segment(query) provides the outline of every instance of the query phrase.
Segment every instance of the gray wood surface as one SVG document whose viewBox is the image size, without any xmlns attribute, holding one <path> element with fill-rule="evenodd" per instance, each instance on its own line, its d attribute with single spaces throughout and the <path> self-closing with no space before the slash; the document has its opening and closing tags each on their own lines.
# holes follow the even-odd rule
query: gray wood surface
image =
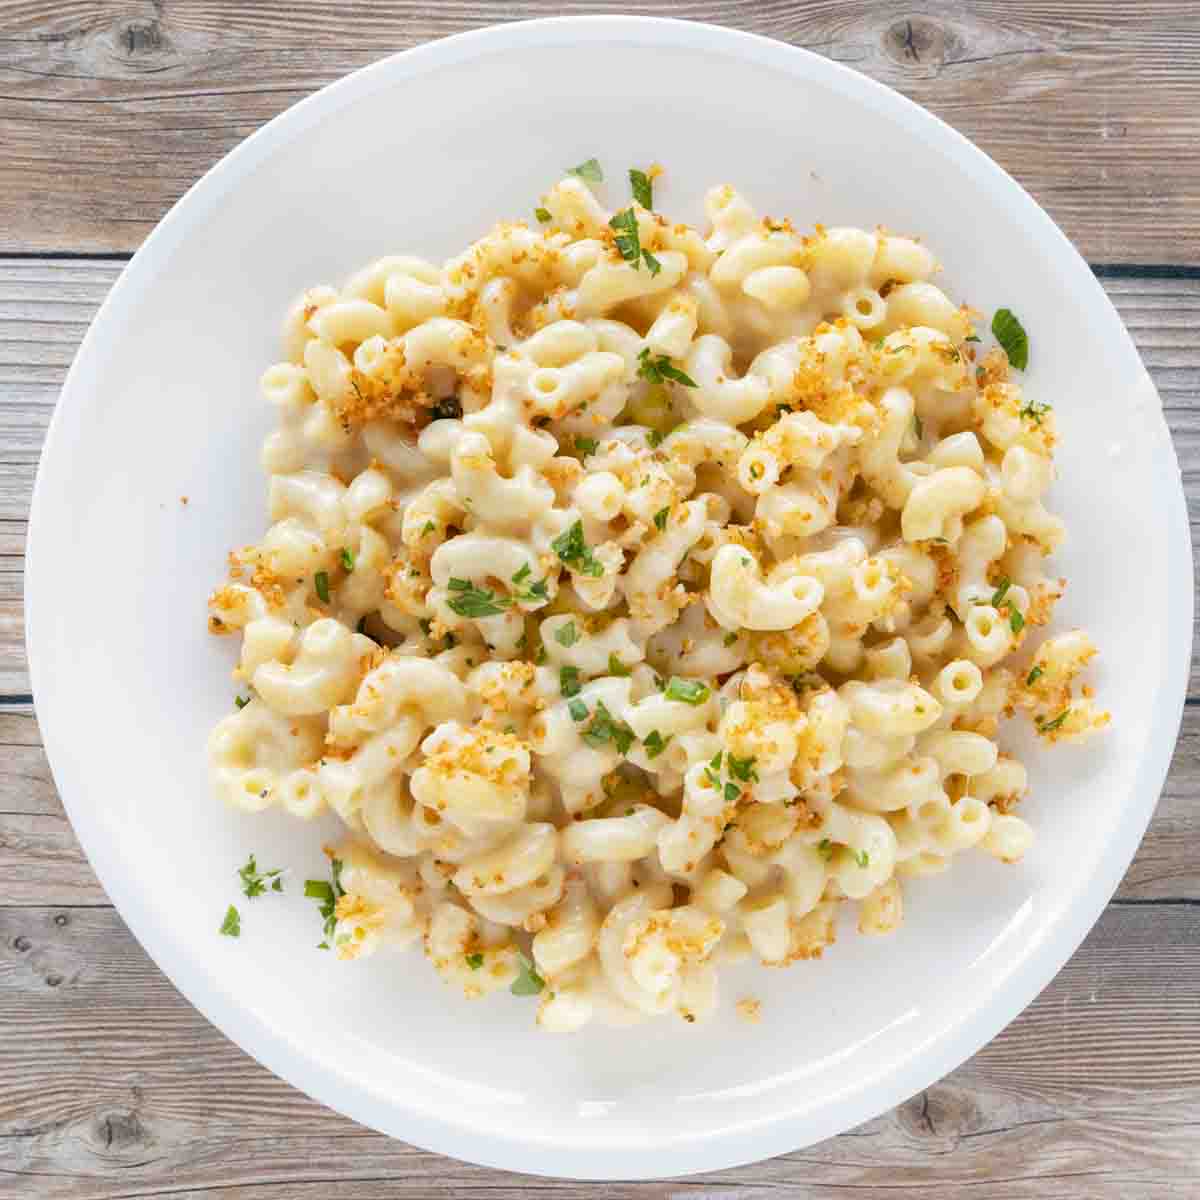
<svg viewBox="0 0 1200 1200">
<path fill-rule="evenodd" d="M 949 3 L 903 0 L 666 0 L 639 4 L 594 0 L 456 0 L 436 4 L 423 0 L 169 0 L 3 0 L 0 11 L 0 249 L 121 250 L 136 248 L 170 202 L 221 155 L 270 117 L 321 85 L 393 51 L 498 21 L 579 12 L 635 12 L 714 21 L 803 46 L 881 80 L 929 107 L 997 158 L 1050 210 L 1091 262 L 1200 263 L 1200 7 L 1192 0 L 955 0 Z"/>
<path fill-rule="evenodd" d="M 122 264 L 95 255 L 134 249 L 171 201 L 216 158 L 265 119 L 323 83 L 397 48 L 492 21 L 553 12 L 617 10 L 604 4 L 359 2 L 183 0 L 0 0 L 0 1199 L 107 1200 L 133 1196 L 308 1200 L 438 1197 L 789 1197 L 858 1200 L 1135 1200 L 1200 1196 L 1200 660 L 1195 655 L 1181 738 L 1153 823 L 1111 906 L 1070 963 L 1020 1018 L 961 1069 L 889 1114 L 821 1145 L 750 1167 L 673 1182 L 600 1187 L 520 1177 L 455 1163 L 359 1128 L 281 1083 L 216 1032 L 160 975 L 114 913 L 75 841 L 49 774 L 30 701 L 21 612 L 22 558 L 30 492 L 43 434 L 72 354 Z M 881 0 L 698 0 L 627 8 L 716 21 L 800 43 L 901 88 L 978 141 L 1038 196 L 1094 263 L 1100 274 L 1157 380 L 1181 459 L 1193 528 L 1200 517 L 1200 11 L 1194 0 L 1035 0 L 904 4 Z"/>
</svg>

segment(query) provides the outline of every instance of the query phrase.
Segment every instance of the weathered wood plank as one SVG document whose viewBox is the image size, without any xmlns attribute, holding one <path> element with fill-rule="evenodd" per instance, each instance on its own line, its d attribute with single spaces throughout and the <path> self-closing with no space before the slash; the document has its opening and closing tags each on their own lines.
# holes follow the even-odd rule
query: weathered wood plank
<svg viewBox="0 0 1200 1200">
<path fill-rule="evenodd" d="M 0 21 L 0 210 L 5 213 L 0 245 L 12 249 L 122 250 L 135 248 L 173 200 L 228 149 L 301 96 L 391 51 L 489 23 L 568 12 L 637 12 L 713 21 L 806 47 L 900 89 L 976 141 L 1027 186 L 1091 260 L 1200 263 L 1200 9 L 1189 0 L 1147 0 L 1135 5 L 1096 4 L 1091 0 L 958 0 L 917 13 L 901 0 L 653 0 L 649 3 L 470 0 L 431 5 L 418 0 L 358 0 L 333 6 L 318 0 L 174 0 L 169 6 L 145 0 L 2 0 Z"/>
<path fill-rule="evenodd" d="M 110 910 L 0 909 L 0 1026 L 5 1032 L 5 1053 L 0 1060 L 0 1196 L 64 1200 L 124 1196 L 326 1197 L 330 1188 L 355 1197 L 576 1197 L 594 1192 L 569 1183 L 513 1176 L 452 1162 L 368 1132 L 303 1097 L 238 1051 L 176 994 Z M 898 1109 L 839 1138 L 768 1162 L 683 1182 L 618 1185 L 604 1195 L 643 1199 L 673 1196 L 808 1196 L 1026 1199 L 1031 1196 L 1109 1199 L 1188 1196 L 1200 1165 L 1200 907 L 1110 908 L 1071 963 L 1029 1009 L 972 1062 Z"/>
</svg>

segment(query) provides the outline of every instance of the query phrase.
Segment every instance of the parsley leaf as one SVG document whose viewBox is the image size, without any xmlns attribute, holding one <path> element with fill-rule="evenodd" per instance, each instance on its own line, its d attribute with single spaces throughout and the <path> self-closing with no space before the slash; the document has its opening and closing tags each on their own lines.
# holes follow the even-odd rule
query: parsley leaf
<svg viewBox="0 0 1200 1200">
<path fill-rule="evenodd" d="M 426 536 L 430 533 L 434 532 L 435 526 L 432 521 L 427 521 L 422 530 L 422 537 Z"/>
<path fill-rule="evenodd" d="M 665 530 L 670 509 L 668 505 L 657 512 L 653 519 L 656 528 L 661 532 Z"/>
<path fill-rule="evenodd" d="M 238 710 L 243 708 L 250 703 L 250 698 L 238 696 L 235 699 L 235 705 Z"/>
<path fill-rule="evenodd" d="M 240 937 L 240 915 L 235 906 L 230 904 L 219 928 L 220 933 L 226 936 L 235 937 Z"/>
<path fill-rule="evenodd" d="M 604 573 L 604 567 L 594 556 L 584 540 L 582 521 L 578 519 L 569 529 L 551 542 L 551 548 L 562 562 L 583 574 L 592 577 L 601 577 Z"/>
<path fill-rule="evenodd" d="M 1069 715 L 1072 710 L 1068 707 L 1052 720 L 1046 721 L 1038 720 L 1037 727 L 1041 733 L 1049 733 L 1061 727 Z"/>
<path fill-rule="evenodd" d="M 1030 671 L 1026 678 L 1025 682 L 1026 686 L 1032 686 L 1044 673 L 1044 668 L 1039 665 L 1035 665 Z"/>
<path fill-rule="evenodd" d="M 756 760 L 753 756 L 739 759 L 730 752 L 726 757 L 727 770 L 731 776 L 744 782 L 757 782 L 759 778 L 753 766 Z"/>
<path fill-rule="evenodd" d="M 319 599 L 326 604 L 330 602 L 329 582 L 327 572 L 323 571 L 318 571 L 314 577 L 314 583 L 316 592 Z"/>
<path fill-rule="evenodd" d="M 664 739 L 658 730 L 653 730 L 646 737 L 643 742 L 648 758 L 652 760 L 660 755 L 672 739 L 673 735 L 669 735 Z"/>
<path fill-rule="evenodd" d="M 595 453 L 598 447 L 598 440 L 582 436 L 576 436 L 575 443 L 577 450 L 585 457 Z"/>
<path fill-rule="evenodd" d="M 574 721 L 579 722 L 585 720 L 588 715 L 588 710 L 585 703 L 577 698 L 572 698 L 568 704 L 568 711 Z"/>
<path fill-rule="evenodd" d="M 612 741 L 621 755 L 626 754 L 636 738 L 632 730 L 623 722 L 615 720 L 603 702 L 597 702 L 596 711 L 591 723 L 582 733 L 583 740 L 596 749 Z"/>
<path fill-rule="evenodd" d="M 518 953 L 518 975 L 511 985 L 510 990 L 513 995 L 522 996 L 539 994 L 545 985 L 543 979 L 537 971 L 533 964 L 525 955 Z"/>
<path fill-rule="evenodd" d="M 638 224 L 634 210 L 630 208 L 615 214 L 608 223 L 615 233 L 615 241 L 617 249 L 623 259 L 634 264 L 636 268 L 640 266 L 641 250 Z"/>
<path fill-rule="evenodd" d="M 664 695 L 667 699 L 679 701 L 695 706 L 704 703 L 710 695 L 710 688 L 699 680 L 688 680 L 677 677 L 672 677 L 667 685 Z"/>
<path fill-rule="evenodd" d="M 574 622 L 571 621 L 555 630 L 554 637 L 557 643 L 565 647 L 569 647 L 578 641 L 578 633 Z"/>
<path fill-rule="evenodd" d="M 608 660 L 608 671 L 609 675 L 619 677 L 629 677 L 632 670 L 620 661 L 615 652 L 610 652 Z"/>
<path fill-rule="evenodd" d="M 820 841 L 817 846 L 817 850 L 819 854 L 825 861 L 829 861 L 832 857 L 834 852 L 834 847 L 830 839 L 826 838 Z"/>
<path fill-rule="evenodd" d="M 657 448 L 661 444 L 664 439 L 664 434 L 658 430 L 654 429 L 650 429 L 647 435 L 647 441 L 651 449 Z"/>
<path fill-rule="evenodd" d="M 347 572 L 353 572 L 355 565 L 355 554 L 347 548 L 342 548 L 340 555 L 340 560 L 343 567 Z"/>
<path fill-rule="evenodd" d="M 688 375 L 672 364 L 668 356 L 664 355 L 653 357 L 648 347 L 643 347 L 638 356 L 638 376 L 653 384 L 661 384 L 668 380 L 689 387 L 694 388 L 698 386 Z"/>
<path fill-rule="evenodd" d="M 512 602 L 509 598 L 498 596 L 489 590 L 476 588 L 470 581 L 454 578 L 448 581 L 448 590 L 458 594 L 447 601 L 449 608 L 459 615 L 470 618 L 480 618 L 499 615 L 510 607 Z"/>
<path fill-rule="evenodd" d="M 660 272 L 662 268 L 660 262 L 649 250 L 643 249 L 642 256 L 652 277 L 657 276 Z"/>
<path fill-rule="evenodd" d="M 1047 403 L 1035 400 L 1030 400 L 1019 410 L 1019 416 L 1023 418 L 1028 416 L 1035 424 L 1040 425 L 1046 412 L 1050 411 L 1052 406 Z"/>
<path fill-rule="evenodd" d="M 867 851 L 856 851 L 852 849 L 851 853 L 860 868 L 865 868 L 869 866 L 869 855 Z"/>
<path fill-rule="evenodd" d="M 579 669 L 572 666 L 562 666 L 559 671 L 560 693 L 565 699 L 578 695 L 581 690 L 581 685 L 579 679 Z"/>
<path fill-rule="evenodd" d="M 336 858 L 331 861 L 331 880 L 305 880 L 304 895 L 319 902 L 319 911 L 324 920 L 323 929 L 326 939 L 333 936 L 337 924 L 336 909 L 337 901 L 345 894 L 340 881 L 342 862 Z M 320 948 L 329 948 L 327 940 L 321 944 Z"/>
<path fill-rule="evenodd" d="M 1024 627 L 1025 623 L 1025 619 L 1018 609 L 1010 603 L 1009 606 L 1009 621 L 1011 630 L 1014 635 L 1019 634 Z"/>
<path fill-rule="evenodd" d="M 237 871 L 242 883 L 242 889 L 245 896 L 251 899 L 263 894 L 269 885 L 273 891 L 282 892 L 282 869 L 276 869 L 259 873 L 257 866 L 255 856 L 251 853 L 246 864 Z"/>
<path fill-rule="evenodd" d="M 1003 601 L 1011 585 L 1011 580 L 1007 577 L 1003 577 L 1000 581 L 990 601 L 992 607 L 998 608 Z"/>
<path fill-rule="evenodd" d="M 552 215 L 546 208 L 538 206 L 534 210 L 535 217 L 539 223 L 549 223 L 552 219 Z"/>
<path fill-rule="evenodd" d="M 739 635 L 735 632 L 728 632 L 723 639 L 723 645 L 726 647 L 730 647 L 736 643 Z"/>
<path fill-rule="evenodd" d="M 576 176 L 588 183 L 598 183 L 603 181 L 603 174 L 602 169 L 596 158 L 592 157 L 577 166 L 565 169 L 567 174 Z"/>
<path fill-rule="evenodd" d="M 652 181 L 646 173 L 637 169 L 630 169 L 628 173 L 634 200 L 644 208 L 650 211 L 653 207 Z"/>
<path fill-rule="evenodd" d="M 484 957 L 482 953 L 473 953 L 465 956 L 465 960 L 470 969 L 474 970 L 478 970 L 482 968 L 484 961 Z"/>
<path fill-rule="evenodd" d="M 512 583 L 520 585 L 531 573 L 532 569 L 529 563 L 525 563 L 511 578 Z"/>
<path fill-rule="evenodd" d="M 1028 366 L 1029 346 L 1028 336 L 1016 315 L 1008 308 L 999 308 L 992 319 L 991 332 L 1004 350 L 1011 365 L 1016 369 L 1023 370 Z"/>
<path fill-rule="evenodd" d="M 732 782 L 727 782 L 724 787 L 724 797 L 727 803 L 735 803 L 741 798 L 741 790 Z"/>
</svg>

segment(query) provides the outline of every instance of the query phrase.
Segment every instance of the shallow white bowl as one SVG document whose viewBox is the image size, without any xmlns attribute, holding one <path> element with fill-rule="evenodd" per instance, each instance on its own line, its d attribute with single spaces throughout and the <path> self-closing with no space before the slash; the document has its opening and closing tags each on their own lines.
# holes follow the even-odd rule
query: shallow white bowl
<svg viewBox="0 0 1200 1200">
<path fill-rule="evenodd" d="M 939 1078 L 996 1034 L 1052 977 L 1093 924 L 1129 862 L 1152 812 L 1176 736 L 1188 670 L 1192 614 L 1190 544 L 1178 468 L 1156 394 L 1118 317 L 1081 258 L 1025 192 L 969 142 L 892 91 L 803 50 L 709 26 L 634 18 L 577 18 L 501 26 L 435 43 L 374 64 L 297 105 L 232 152 L 177 204 L 129 265 L 93 324 L 72 368 L 46 441 L 31 514 L 26 618 L 37 711 L 55 776 L 88 857 L 130 928 L 178 988 L 229 1036 L 285 1079 L 366 1125 L 463 1159 L 527 1172 L 601 1178 L 671 1175 L 729 1166 L 813 1143 L 876 1115 Z M 596 154 L 607 168 L 612 201 L 625 198 L 625 168 L 663 161 L 660 208 L 698 221 L 705 187 L 733 181 L 765 212 L 810 223 L 880 224 L 926 237 L 945 263 L 947 287 L 985 311 L 1013 306 L 1032 335 L 1029 394 L 1055 404 L 1063 435 L 1054 499 L 1073 535 L 1060 563 L 1072 582 L 1059 622 L 1090 627 L 1102 649 L 1099 683 L 1116 725 L 1095 747 L 1031 754 L 1036 847 L 1019 868 L 976 857 L 946 875 L 908 885 L 908 920 L 893 939 L 844 938 L 822 961 L 775 973 L 751 967 L 726 973 L 722 1014 L 705 1028 L 663 1023 L 556 1039 L 534 1032 L 530 1000 L 469 1003 L 442 986 L 418 952 L 340 965 L 318 950 L 319 920 L 299 881 L 322 870 L 322 827 L 227 812 L 208 795 L 203 744 L 211 724 L 231 708 L 230 655 L 204 632 L 204 601 L 230 546 L 254 539 L 266 525 L 257 449 L 270 420 L 255 383 L 274 355 L 281 311 L 304 285 L 337 280 L 384 251 L 448 257 L 502 216 L 525 217 L 562 168 Z M 241 902 L 234 872 L 247 855 L 293 868 L 286 896 Z M 733 1000 L 749 993 L 763 998 L 763 1023 L 750 1027 L 732 1017 Z M 238 900 L 244 916 L 240 941 L 217 936 L 224 907 Z"/>
</svg>

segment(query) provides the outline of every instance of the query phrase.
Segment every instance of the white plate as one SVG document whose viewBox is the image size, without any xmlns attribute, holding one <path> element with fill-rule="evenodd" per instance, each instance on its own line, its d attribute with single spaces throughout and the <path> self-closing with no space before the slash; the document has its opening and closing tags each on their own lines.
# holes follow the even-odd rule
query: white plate
<svg viewBox="0 0 1200 1200">
<path fill-rule="evenodd" d="M 1093 924 L 1130 860 L 1155 804 L 1176 735 L 1188 671 L 1192 607 L 1190 545 L 1179 472 L 1157 396 L 1119 319 L 1083 261 L 1027 194 L 977 149 L 906 99 L 842 67 L 781 44 L 704 25 L 629 18 L 579 18 L 502 26 L 430 44 L 359 71 L 276 118 L 216 166 L 165 218 L 115 285 L 76 358 L 48 435 L 31 512 L 26 617 L 37 710 L 56 779 L 89 859 L 130 928 L 178 988 L 230 1037 L 291 1083 L 368 1126 L 467 1160 L 528 1172 L 595 1178 L 660 1176 L 718 1168 L 794 1149 L 869 1119 L 934 1081 L 991 1039 L 1052 977 Z M 321 830 L 278 815 L 238 816 L 209 797 L 202 746 L 211 724 L 231 708 L 230 654 L 204 631 L 204 602 L 229 549 L 266 527 L 258 448 L 270 420 L 255 383 L 275 355 L 281 311 L 305 284 L 337 280 L 384 251 L 448 257 L 502 216 L 526 216 L 563 167 L 594 155 L 606 165 L 613 202 L 626 196 L 625 168 L 661 160 L 660 208 L 698 220 L 705 186 L 734 181 L 765 212 L 797 221 L 883 225 L 925 236 L 945 263 L 947 287 L 983 310 L 1013 306 L 1032 335 L 1029 394 L 1055 404 L 1063 436 L 1054 501 L 1073 535 L 1059 561 L 1071 581 L 1059 624 L 1086 624 L 1101 645 L 1100 693 L 1115 715 L 1112 733 L 1087 749 L 1032 754 L 1034 849 L 1019 868 L 976 857 L 948 874 L 909 885 L 908 920 L 893 939 L 843 938 L 824 960 L 777 973 L 749 967 L 726 974 L 722 1014 L 706 1028 L 670 1023 L 556 1039 L 533 1031 L 530 1000 L 470 1003 L 446 990 L 417 952 L 340 965 L 318 950 L 319 920 L 299 881 L 321 870 Z M 241 940 L 217 936 L 223 909 L 238 898 L 234 870 L 253 849 L 262 865 L 291 865 L 288 894 L 244 903 Z M 732 1016 L 733 1001 L 748 993 L 763 998 L 763 1023 L 750 1027 Z"/>
</svg>

